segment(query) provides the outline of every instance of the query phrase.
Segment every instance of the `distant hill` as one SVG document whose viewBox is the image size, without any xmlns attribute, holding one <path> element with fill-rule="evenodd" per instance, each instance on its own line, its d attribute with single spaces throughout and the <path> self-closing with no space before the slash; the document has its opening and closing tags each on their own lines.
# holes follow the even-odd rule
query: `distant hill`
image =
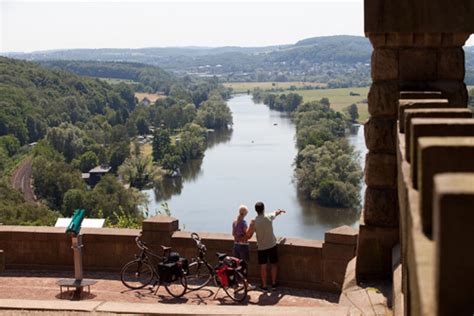
<svg viewBox="0 0 474 316">
<path fill-rule="evenodd" d="M 130 80 L 136 82 L 138 91 L 151 92 L 161 92 L 165 94 L 169 93 L 171 88 L 174 84 L 178 83 L 178 79 L 162 69 L 158 67 L 145 64 L 128 62 L 114 62 L 71 60 L 40 60 L 39 63 L 43 66 L 55 70 L 61 70 L 70 72 L 82 76 Z"/>
<path fill-rule="evenodd" d="M 340 35 L 336 36 L 314 37 L 301 40 L 294 44 L 268 46 L 262 47 L 241 47 L 233 46 L 212 48 L 208 47 L 178 47 L 156 48 L 126 49 L 83 49 L 61 50 L 8 54 L 12 57 L 31 60 L 84 60 L 141 63 L 157 66 L 181 76 L 188 74 L 204 77 L 218 76 L 223 81 L 286 81 L 299 80 L 326 83 L 331 87 L 364 86 L 370 84 L 370 60 L 372 48 L 367 38 L 357 36 Z M 466 62 L 467 68 L 466 79 L 468 83 L 474 84 L 474 47 L 466 47 Z"/>
</svg>

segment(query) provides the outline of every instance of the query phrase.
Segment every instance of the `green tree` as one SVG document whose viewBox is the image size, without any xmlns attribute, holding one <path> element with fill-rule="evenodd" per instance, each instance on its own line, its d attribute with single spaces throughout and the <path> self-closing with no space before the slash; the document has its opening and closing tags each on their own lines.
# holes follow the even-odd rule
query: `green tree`
<svg viewBox="0 0 474 316">
<path fill-rule="evenodd" d="M 150 158 L 138 155 L 134 155 L 131 157 L 126 159 L 124 163 L 119 167 L 118 172 L 119 174 L 125 182 L 130 183 L 130 185 L 139 189 L 142 189 L 148 184 L 159 181 L 161 177 L 161 171 L 158 166 L 154 166 Z"/>
<path fill-rule="evenodd" d="M 196 120 L 198 124 L 202 126 L 207 128 L 218 129 L 225 129 L 232 124 L 232 114 L 229 108 L 223 99 L 218 95 L 213 95 L 212 97 L 201 105 L 197 112 Z"/>
<path fill-rule="evenodd" d="M 166 154 L 165 154 L 161 161 L 161 166 L 172 174 L 174 174 L 179 173 L 181 165 L 182 165 L 182 161 L 181 157 L 177 154 L 173 153 L 168 153 Z"/>
<path fill-rule="evenodd" d="M 81 189 L 69 189 L 64 195 L 62 209 L 62 213 L 66 216 L 73 216 L 75 209 L 86 209 L 88 205 L 88 196 L 87 192 Z"/>
<path fill-rule="evenodd" d="M 99 160 L 97 156 L 94 152 L 90 151 L 88 151 L 81 155 L 77 158 L 72 161 L 72 165 L 76 168 L 77 168 L 83 172 L 87 172 L 98 165 L 99 164 Z"/>
<path fill-rule="evenodd" d="M 55 210 L 60 210 L 63 203 L 64 194 L 71 189 L 84 189 L 85 185 L 81 179 L 80 173 L 67 164 L 61 161 L 53 161 L 38 155 L 33 161 L 33 171 L 34 187 L 36 195 L 45 201 L 48 206 Z"/>
<path fill-rule="evenodd" d="M 130 144 L 127 142 L 121 142 L 119 143 L 115 143 L 109 150 L 109 164 L 113 171 L 117 171 L 120 165 L 124 162 L 126 158 L 130 156 Z"/>
<path fill-rule="evenodd" d="M 0 136 L 0 147 L 2 147 L 10 157 L 16 154 L 18 151 L 20 147 L 20 143 L 19 141 L 15 136 L 11 135 Z"/>
<path fill-rule="evenodd" d="M 190 159 L 194 159 L 202 157 L 204 153 L 206 146 L 206 139 L 207 133 L 206 129 L 196 124 L 187 124 L 179 134 L 176 143 L 177 151 L 181 157 L 181 159 L 183 162 Z"/>
<path fill-rule="evenodd" d="M 153 160 L 157 162 L 161 161 L 165 155 L 165 154 L 170 152 L 171 140 L 169 130 L 160 128 L 155 131 L 153 139 L 152 148 Z"/>
<path fill-rule="evenodd" d="M 357 122 L 357 121 L 359 117 L 358 109 L 356 104 L 352 104 L 346 108 L 346 112 L 349 114 L 350 118 L 353 123 Z"/>
</svg>

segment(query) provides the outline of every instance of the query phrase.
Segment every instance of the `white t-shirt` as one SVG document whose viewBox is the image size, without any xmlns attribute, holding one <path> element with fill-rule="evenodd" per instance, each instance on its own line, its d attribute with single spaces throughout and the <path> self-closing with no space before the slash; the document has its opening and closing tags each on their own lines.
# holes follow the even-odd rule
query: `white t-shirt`
<svg viewBox="0 0 474 316">
<path fill-rule="evenodd" d="M 277 245 L 276 238 L 273 232 L 273 225 L 272 221 L 276 218 L 276 213 L 266 214 L 258 215 L 255 219 L 255 226 L 254 226 L 257 238 L 258 250 L 264 250 L 272 248 Z"/>
</svg>

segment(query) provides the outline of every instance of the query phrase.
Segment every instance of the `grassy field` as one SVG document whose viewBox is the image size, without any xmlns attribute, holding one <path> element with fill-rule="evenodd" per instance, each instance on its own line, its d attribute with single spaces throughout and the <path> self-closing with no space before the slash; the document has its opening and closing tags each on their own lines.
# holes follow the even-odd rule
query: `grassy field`
<svg viewBox="0 0 474 316">
<path fill-rule="evenodd" d="M 304 102 L 317 101 L 323 98 L 328 98 L 331 104 L 331 108 L 337 111 L 343 111 L 345 107 L 346 107 L 354 103 L 357 104 L 358 109 L 359 113 L 359 121 L 364 122 L 368 117 L 368 107 L 367 103 L 361 103 L 362 101 L 367 99 L 367 95 L 370 87 L 364 87 L 362 88 L 347 88 L 331 89 L 309 90 L 285 91 L 285 93 L 292 92 L 300 94 L 303 98 Z M 360 96 L 351 96 L 350 93 L 351 92 L 360 94 Z"/>
<path fill-rule="evenodd" d="M 140 102 L 146 97 L 150 101 L 153 103 L 158 99 L 162 98 L 166 98 L 166 96 L 161 94 L 149 93 L 145 93 L 137 92 L 136 91 L 135 96 L 139 101 Z"/>
<path fill-rule="evenodd" d="M 320 87 L 325 87 L 326 84 L 306 82 L 296 81 L 294 82 L 236 82 L 226 83 L 222 84 L 226 87 L 229 87 L 233 89 L 234 93 L 245 93 L 250 90 L 251 92 L 255 88 L 259 88 L 264 90 L 277 89 L 288 89 L 292 86 L 299 88 L 307 86 L 315 87 L 319 86 Z"/>
</svg>

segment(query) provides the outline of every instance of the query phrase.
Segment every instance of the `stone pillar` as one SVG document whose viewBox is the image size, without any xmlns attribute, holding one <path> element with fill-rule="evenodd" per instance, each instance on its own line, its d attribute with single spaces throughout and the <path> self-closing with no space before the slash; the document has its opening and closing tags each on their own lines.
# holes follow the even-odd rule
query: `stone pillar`
<svg viewBox="0 0 474 316">
<path fill-rule="evenodd" d="M 163 253 L 162 252 L 161 245 L 166 246 L 171 246 L 171 238 L 174 232 L 176 232 L 179 228 L 179 221 L 175 218 L 163 215 L 157 215 L 155 216 L 144 220 L 142 225 L 143 239 L 148 245 L 152 249 L 159 254 Z"/>
<path fill-rule="evenodd" d="M 471 226 L 474 219 L 474 173 L 449 174 L 437 175 L 434 180 L 434 221 L 433 232 L 435 244 L 435 301 L 436 315 L 442 316 L 453 315 L 472 315 L 474 310 L 474 254 L 472 247 L 474 240 L 474 231 Z"/>
<path fill-rule="evenodd" d="M 356 271 L 358 280 L 373 277 L 389 277 L 392 271 L 391 260 L 380 258 L 390 258 L 393 246 L 399 241 L 392 236 L 398 231 L 399 215 L 397 184 L 396 129 L 400 105 L 407 107 L 413 104 L 420 107 L 432 107 L 433 103 L 441 107 L 467 107 L 467 94 L 464 80 L 464 52 L 462 47 L 468 37 L 468 33 L 443 33 L 443 31 L 429 30 L 430 25 L 417 26 L 410 30 L 403 29 L 408 25 L 404 13 L 409 13 L 411 6 L 415 9 L 420 5 L 413 1 L 400 0 L 392 5 L 382 6 L 380 1 L 365 0 L 365 22 L 366 34 L 374 49 L 372 54 L 371 69 L 372 83 L 368 97 L 369 120 L 365 124 L 365 137 L 368 150 L 365 169 L 365 180 L 367 187 L 359 237 L 358 256 Z M 379 258 L 368 255 L 376 247 Z M 399 17 L 400 21 L 396 19 L 385 19 L 393 15 Z M 418 8 L 421 12 L 426 9 L 422 5 Z M 428 97 L 432 100 L 419 100 Z M 406 2 L 405 6 L 400 2 Z"/>
</svg>

